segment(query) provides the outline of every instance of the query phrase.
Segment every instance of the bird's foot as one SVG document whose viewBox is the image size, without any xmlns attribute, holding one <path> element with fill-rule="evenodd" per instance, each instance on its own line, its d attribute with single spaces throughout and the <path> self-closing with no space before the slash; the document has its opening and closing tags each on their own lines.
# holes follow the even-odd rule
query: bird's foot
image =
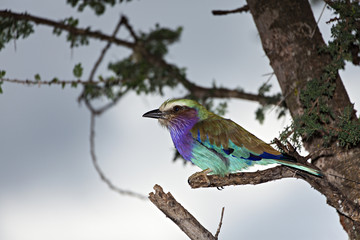
<svg viewBox="0 0 360 240">
<path fill-rule="evenodd" d="M 210 169 L 206 169 L 200 172 L 197 172 L 190 176 L 188 181 L 191 181 L 196 179 L 197 182 L 206 182 L 209 187 L 211 183 L 207 176 L 208 172 L 209 173 L 213 171 Z"/>
</svg>

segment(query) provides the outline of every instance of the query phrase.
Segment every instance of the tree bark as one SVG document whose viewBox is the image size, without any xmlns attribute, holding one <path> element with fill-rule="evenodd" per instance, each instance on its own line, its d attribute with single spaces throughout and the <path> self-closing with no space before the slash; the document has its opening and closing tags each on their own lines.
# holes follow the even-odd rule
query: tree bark
<svg viewBox="0 0 360 240">
<path fill-rule="evenodd" d="M 281 1 L 273 0 L 247 0 L 252 15 L 259 33 L 264 50 L 276 75 L 292 117 L 298 116 L 304 113 L 304 107 L 300 101 L 300 93 L 304 88 L 307 82 L 315 78 L 320 79 L 324 69 L 331 60 L 329 55 L 319 54 L 317 49 L 325 44 L 317 25 L 308 1 L 304 0 L 285 0 Z M 314 163 L 325 175 L 323 181 L 312 181 L 311 178 L 305 180 L 326 197 L 328 204 L 334 207 L 339 214 L 341 224 L 351 239 L 360 239 L 360 221 L 359 217 L 360 189 L 359 184 L 332 175 L 335 175 L 360 182 L 360 151 L 358 147 L 347 150 L 334 143 L 331 147 L 335 150 L 331 156 L 321 157 Z M 328 103 L 335 114 L 341 114 L 345 107 L 353 106 L 339 76 L 336 80 L 336 88 L 333 96 Z M 323 142 L 322 136 L 316 136 L 303 142 L 306 149 L 310 153 L 321 150 Z"/>
<path fill-rule="evenodd" d="M 150 193 L 149 196 L 150 201 L 156 206 L 182 230 L 190 239 L 195 240 L 215 240 L 218 238 L 214 236 L 198 222 L 196 218 L 191 214 L 179 203 L 175 199 L 170 192 L 166 194 L 163 190 L 162 187 L 156 184 L 154 187 L 155 193 L 153 192 Z M 220 229 L 221 225 L 220 224 L 217 232 L 217 236 Z"/>
</svg>

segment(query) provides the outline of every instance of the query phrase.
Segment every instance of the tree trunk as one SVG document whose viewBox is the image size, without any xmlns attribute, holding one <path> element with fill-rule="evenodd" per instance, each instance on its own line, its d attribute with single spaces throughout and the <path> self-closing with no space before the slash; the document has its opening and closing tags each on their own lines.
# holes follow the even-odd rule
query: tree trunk
<svg viewBox="0 0 360 240">
<path fill-rule="evenodd" d="M 300 101 L 300 93 L 304 88 L 307 82 L 315 78 L 320 79 L 325 66 L 331 61 L 330 56 L 318 53 L 318 48 L 325 44 L 317 25 L 308 1 L 304 0 L 281 0 L 247 0 L 252 15 L 258 30 L 264 50 L 277 77 L 284 97 L 293 118 L 304 113 L 304 107 Z M 360 182 L 360 151 L 358 147 L 347 150 L 333 143 L 331 156 L 321 157 L 314 163 L 325 175 L 321 181 L 311 178 L 306 179 L 310 184 L 327 198 L 327 203 L 336 209 L 339 214 L 341 223 L 344 229 L 348 234 L 350 239 L 360 239 L 360 188 L 358 184 L 332 175 L 335 175 Z M 345 108 L 352 105 L 340 77 L 336 81 L 336 88 L 333 96 L 328 103 L 335 114 L 341 114 Z M 304 146 L 309 153 L 321 150 L 323 142 L 322 137 L 318 136 L 304 142 Z"/>
</svg>

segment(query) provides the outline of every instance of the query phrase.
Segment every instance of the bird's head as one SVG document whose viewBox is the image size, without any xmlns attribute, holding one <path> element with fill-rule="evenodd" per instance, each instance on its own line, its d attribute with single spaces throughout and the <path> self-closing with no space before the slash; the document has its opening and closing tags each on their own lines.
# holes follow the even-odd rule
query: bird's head
<svg viewBox="0 0 360 240">
<path fill-rule="evenodd" d="M 168 128 L 183 127 L 187 126 L 191 127 L 199 121 L 200 121 L 208 117 L 209 112 L 202 105 L 197 102 L 193 100 L 185 99 L 173 99 L 165 101 L 158 109 L 156 109 L 148 112 L 143 115 L 143 117 L 146 117 L 158 119 L 160 124 Z M 192 126 L 188 126 L 191 124 Z"/>
</svg>

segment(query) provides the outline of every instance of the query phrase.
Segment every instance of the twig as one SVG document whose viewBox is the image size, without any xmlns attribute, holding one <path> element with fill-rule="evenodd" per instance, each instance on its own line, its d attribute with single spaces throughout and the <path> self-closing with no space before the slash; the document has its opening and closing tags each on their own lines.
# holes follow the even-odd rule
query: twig
<svg viewBox="0 0 360 240">
<path fill-rule="evenodd" d="M 241 7 L 233 10 L 213 10 L 212 13 L 214 15 L 225 15 L 234 13 L 238 13 L 247 12 L 249 11 L 249 6 L 247 5 L 245 5 Z"/>
<path fill-rule="evenodd" d="M 170 192 L 165 193 L 160 185 L 154 185 L 155 194 L 154 192 L 149 193 L 149 198 L 152 203 L 158 208 L 179 227 L 190 239 L 203 240 L 215 240 L 216 238 L 206 229 L 202 226 L 194 216 L 190 213 L 179 203 L 175 199 Z"/>
<path fill-rule="evenodd" d="M 92 160 L 92 162 L 96 170 L 102 181 L 106 183 L 110 189 L 122 195 L 124 195 L 138 198 L 142 200 L 146 200 L 148 198 L 147 197 L 143 195 L 129 190 L 125 190 L 121 189 L 113 184 L 105 175 L 98 164 L 95 152 L 95 114 L 91 112 L 90 131 L 90 152 Z"/>
<path fill-rule="evenodd" d="M 224 213 L 224 207 L 223 207 L 221 212 L 221 216 L 218 228 L 215 235 L 215 239 L 217 240 L 222 226 L 222 222 Z"/>
<path fill-rule="evenodd" d="M 325 8 L 327 4 L 328 3 L 325 3 L 322 10 L 316 23 L 316 25 L 313 30 L 311 34 L 311 39 L 313 37 L 317 27 L 318 27 L 318 24 L 324 12 Z"/>
<path fill-rule="evenodd" d="M 108 42 L 104 48 L 103 48 L 99 57 L 95 63 L 93 67 L 89 76 L 89 82 L 92 82 L 98 67 L 104 58 L 105 55 L 108 50 L 111 46 L 113 42 Z M 104 106 L 98 109 L 94 108 L 89 100 L 85 99 L 85 103 L 89 110 L 94 114 L 99 115 L 117 103 L 117 102 L 120 98 L 120 96 L 119 96 L 111 102 Z M 121 25 L 125 24 L 126 21 L 126 25 L 127 27 L 128 23 L 126 16 L 121 16 L 121 17 L 113 32 L 112 37 L 115 37 L 118 32 L 120 29 Z M 85 89 L 84 87 L 83 91 L 78 98 L 79 103 L 82 99 L 84 99 L 85 93 Z"/>
<path fill-rule="evenodd" d="M 89 82 L 93 81 L 93 80 L 95 73 L 96 72 L 98 67 L 102 61 L 106 53 L 111 46 L 112 44 L 113 43 L 109 41 L 104 48 L 103 48 L 99 57 L 95 63 L 92 69 L 88 80 Z M 116 35 L 118 32 L 121 26 L 124 22 L 124 19 L 126 19 L 123 15 L 118 22 L 118 23 L 116 26 L 112 35 L 112 37 L 116 37 Z"/>
<path fill-rule="evenodd" d="M 91 85 L 95 85 L 100 83 L 104 81 L 95 81 L 91 82 L 82 80 L 44 80 L 39 81 L 35 80 L 30 80 L 26 79 L 24 80 L 18 79 L 2 78 L 1 81 L 15 83 L 19 84 L 32 85 L 50 85 L 54 84 L 61 85 L 70 85 L 74 84 Z"/>
<path fill-rule="evenodd" d="M 133 27 L 129 24 L 128 20 L 124 15 L 123 18 L 123 23 L 128 30 L 131 35 L 133 38 L 135 42 L 135 44 L 138 40 L 138 38 L 134 30 L 133 31 Z"/>
</svg>

